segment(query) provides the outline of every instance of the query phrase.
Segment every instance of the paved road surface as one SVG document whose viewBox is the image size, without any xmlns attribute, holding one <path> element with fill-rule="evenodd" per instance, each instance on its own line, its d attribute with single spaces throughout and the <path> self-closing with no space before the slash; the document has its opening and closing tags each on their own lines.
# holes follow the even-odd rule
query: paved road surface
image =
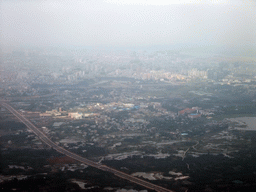
<svg viewBox="0 0 256 192">
<path fill-rule="evenodd" d="M 22 115 L 16 110 L 8 104 L 4 102 L 0 102 L 0 104 L 8 110 L 22 122 L 31 130 L 46 144 L 50 147 L 63 154 L 64 154 L 69 157 L 83 163 L 101 170 L 109 172 L 114 174 L 119 177 L 130 181 L 139 185 L 147 188 L 153 190 L 161 192 L 173 192 L 173 191 L 154 184 L 130 175 L 110 167 L 98 163 L 87 159 L 83 157 L 69 151 L 64 148 L 59 146 L 48 138 L 48 137 L 26 118 Z"/>
</svg>

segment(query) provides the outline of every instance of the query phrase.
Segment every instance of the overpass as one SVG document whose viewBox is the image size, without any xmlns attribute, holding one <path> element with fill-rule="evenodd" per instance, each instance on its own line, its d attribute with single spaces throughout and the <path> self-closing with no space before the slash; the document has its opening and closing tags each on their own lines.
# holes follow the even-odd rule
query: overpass
<svg viewBox="0 0 256 192">
<path fill-rule="evenodd" d="M 32 123 L 29 120 L 8 104 L 4 102 L 1 101 L 0 104 L 3 108 L 4 107 L 10 112 L 18 119 L 27 126 L 27 128 L 31 130 L 34 134 L 38 136 L 40 140 L 50 147 L 63 154 L 82 163 L 86 164 L 95 168 L 108 172 L 112 173 L 118 177 L 129 181 L 135 183 L 148 189 L 153 190 L 160 192 L 173 192 L 173 191 L 162 187 L 151 183 L 142 179 L 135 177 L 123 172 L 118 170 L 96 162 L 90 160 L 76 154 L 67 150 L 64 148 L 58 145 L 51 140 L 41 131 Z"/>
</svg>

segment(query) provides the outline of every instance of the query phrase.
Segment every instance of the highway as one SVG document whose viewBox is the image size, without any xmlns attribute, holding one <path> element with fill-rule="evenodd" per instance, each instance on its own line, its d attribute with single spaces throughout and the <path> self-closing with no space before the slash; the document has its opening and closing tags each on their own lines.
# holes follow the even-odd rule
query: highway
<svg viewBox="0 0 256 192">
<path fill-rule="evenodd" d="M 33 124 L 16 110 L 8 104 L 4 102 L 0 102 L 0 105 L 5 108 L 9 111 L 17 118 L 27 126 L 27 128 L 31 130 L 34 134 L 38 136 L 40 140 L 50 147 L 63 154 L 67 156 L 80 162 L 96 168 L 104 171 L 112 173 L 117 176 L 121 178 L 125 179 L 151 190 L 154 190 L 160 192 L 173 192 L 173 191 L 154 184 L 130 175 L 123 172 L 107 166 L 98 163 L 90 160 L 71 152 L 60 146 L 59 146 L 48 138 L 48 137 Z"/>
</svg>

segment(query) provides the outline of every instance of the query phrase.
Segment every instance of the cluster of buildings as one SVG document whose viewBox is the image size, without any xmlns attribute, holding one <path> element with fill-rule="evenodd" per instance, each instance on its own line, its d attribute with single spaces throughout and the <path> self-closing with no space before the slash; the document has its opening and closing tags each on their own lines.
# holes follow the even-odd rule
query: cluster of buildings
<svg viewBox="0 0 256 192">
<path fill-rule="evenodd" d="M 197 107 L 193 107 L 191 108 L 187 108 L 178 112 L 178 115 L 186 115 L 190 118 L 193 119 L 201 117 L 201 115 L 199 111 L 199 108 Z"/>
<path fill-rule="evenodd" d="M 194 77 L 207 79 L 207 71 L 201 71 L 195 68 L 193 68 L 193 69 L 188 71 L 188 76 L 193 78 Z"/>
</svg>

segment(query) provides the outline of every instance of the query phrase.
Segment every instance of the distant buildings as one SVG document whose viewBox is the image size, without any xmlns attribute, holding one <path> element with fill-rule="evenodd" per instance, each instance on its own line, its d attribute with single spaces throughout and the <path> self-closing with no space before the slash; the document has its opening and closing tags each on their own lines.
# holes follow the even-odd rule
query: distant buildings
<svg viewBox="0 0 256 192">
<path fill-rule="evenodd" d="M 201 117 L 201 114 L 196 113 L 192 113 L 187 116 L 192 119 L 193 119 Z"/>
<path fill-rule="evenodd" d="M 187 114 L 189 118 L 191 118 L 192 119 L 201 117 L 201 115 L 202 114 L 198 113 L 198 108 L 196 107 L 192 107 L 194 108 L 187 108 L 178 112 L 178 115 L 183 115 Z"/>
<path fill-rule="evenodd" d="M 193 70 L 188 71 L 188 76 L 190 77 L 194 77 L 203 78 L 207 79 L 207 71 L 200 71 L 196 69 L 191 69 Z"/>
<path fill-rule="evenodd" d="M 82 114 L 81 114 L 77 112 L 73 113 L 68 113 L 68 117 L 72 118 L 73 119 L 82 119 Z"/>
<path fill-rule="evenodd" d="M 196 109 L 191 109 L 193 108 L 189 109 L 191 108 L 187 108 L 178 112 L 178 115 L 182 115 L 191 113 L 196 111 Z"/>
</svg>

